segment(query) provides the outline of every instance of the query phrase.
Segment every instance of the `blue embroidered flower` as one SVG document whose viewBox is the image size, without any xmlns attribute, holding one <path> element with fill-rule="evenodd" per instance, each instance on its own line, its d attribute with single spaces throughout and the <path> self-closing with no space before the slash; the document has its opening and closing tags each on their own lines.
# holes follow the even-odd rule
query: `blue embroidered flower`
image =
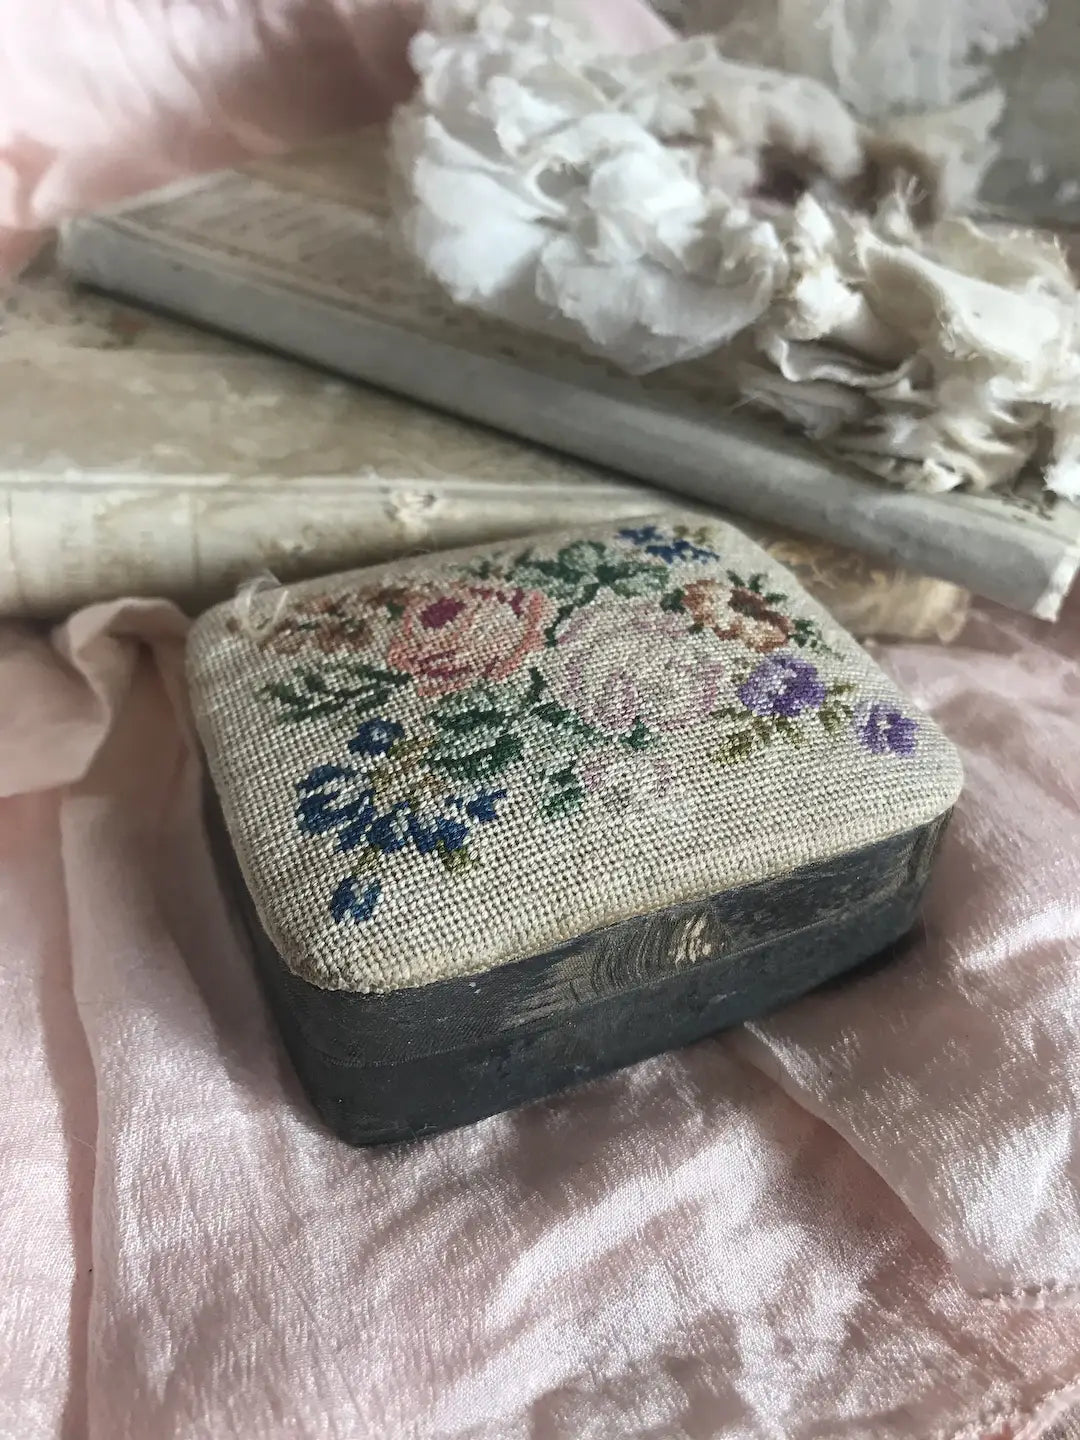
<svg viewBox="0 0 1080 1440">
<path fill-rule="evenodd" d="M 626 528 L 618 532 L 619 538 L 626 540 L 669 565 L 681 560 L 702 560 L 718 558 L 715 552 L 695 544 L 684 538 L 667 535 L 654 524 L 636 528 Z"/>
<path fill-rule="evenodd" d="M 440 851 L 445 854 L 453 854 L 463 849 L 469 837 L 469 824 L 458 816 L 441 813 L 425 818 L 414 813 L 409 816 L 410 837 L 419 853 L 428 854 Z M 499 818 L 493 809 L 487 818 L 482 820 L 470 814 L 468 806 L 460 797 L 448 797 L 446 804 L 480 823 L 488 823 Z"/>
<path fill-rule="evenodd" d="M 826 701 L 827 690 L 814 664 L 790 655 L 772 655 L 756 667 L 737 689 L 738 697 L 746 708 L 759 717 L 793 719 L 807 710 L 816 710 Z"/>
<path fill-rule="evenodd" d="M 408 802 L 403 801 L 396 804 L 385 814 L 379 816 L 371 824 L 367 833 L 367 843 L 374 849 L 384 854 L 390 854 L 404 849 L 409 843 L 411 837 L 409 824 L 411 807 Z"/>
<path fill-rule="evenodd" d="M 399 723 L 380 717 L 375 717 L 362 723 L 348 745 L 349 752 L 366 757 L 379 757 L 385 755 L 404 734 L 404 729 Z"/>
<path fill-rule="evenodd" d="M 350 850 L 361 842 L 377 813 L 374 794 L 367 777 L 351 767 L 324 765 L 313 768 L 296 786 L 299 799 L 296 815 L 300 830 L 306 834 L 317 835 L 338 831 L 337 848 L 342 851 Z"/>
<path fill-rule="evenodd" d="M 454 797 L 453 803 L 459 808 L 463 808 L 467 816 L 479 824 L 487 824 L 495 822 L 500 818 L 496 809 L 497 802 L 507 796 L 506 788 L 496 790 L 482 790 L 469 800 L 464 802 L 460 797 Z"/>
<path fill-rule="evenodd" d="M 855 730 L 861 744 L 872 753 L 880 755 L 890 753 L 902 756 L 911 756 L 916 750 L 918 725 L 916 721 L 902 713 L 899 709 L 882 702 L 865 702 L 856 709 L 854 721 Z"/>
<path fill-rule="evenodd" d="M 297 792 L 303 795 L 317 792 L 336 781 L 346 779 L 354 775 L 355 771 L 350 767 L 344 767 L 334 764 L 328 764 L 313 768 L 306 777 L 297 783 Z"/>
<path fill-rule="evenodd" d="M 463 848 L 468 838 L 468 826 L 463 822 L 455 818 L 444 816 L 437 816 L 433 826 L 437 834 L 439 843 L 444 851 L 448 853 L 455 853 Z"/>
<path fill-rule="evenodd" d="M 380 880 L 372 880 L 361 890 L 354 876 L 347 876 L 340 883 L 330 901 L 330 913 L 335 922 L 339 924 L 349 919 L 359 923 L 368 920 L 374 912 L 383 891 Z"/>
</svg>

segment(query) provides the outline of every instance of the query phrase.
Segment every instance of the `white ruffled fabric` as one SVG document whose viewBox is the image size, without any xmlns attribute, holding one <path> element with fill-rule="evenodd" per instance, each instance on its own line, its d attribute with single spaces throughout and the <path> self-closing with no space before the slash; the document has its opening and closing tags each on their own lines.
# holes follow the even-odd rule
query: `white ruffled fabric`
<svg viewBox="0 0 1080 1440">
<path fill-rule="evenodd" d="M 877 121 L 893 113 L 948 107 L 988 82 L 987 60 L 1011 49 L 1030 35 L 1046 14 L 1049 0 L 661 0 L 660 9 L 685 30 L 720 33 L 723 48 L 733 58 L 808 74 L 830 86 L 859 116 Z"/>
<path fill-rule="evenodd" d="M 1000 115 L 1001 97 L 992 91 L 936 114 L 904 117 L 870 130 L 818 80 L 729 61 L 707 35 L 659 44 L 641 53 L 612 56 L 568 0 L 433 0 L 412 51 L 420 89 L 395 118 L 393 152 L 403 191 L 401 218 L 406 241 L 423 266 L 458 302 L 593 350 L 631 372 L 642 373 L 707 355 L 743 335 L 754 359 L 734 369 L 741 392 L 883 480 L 930 490 L 1008 488 L 1036 461 L 1045 464 L 1045 484 L 1056 494 L 1080 499 L 1080 345 L 1077 290 L 1064 259 L 1052 245 L 1029 233 L 992 233 L 967 221 L 941 218 L 920 231 L 907 212 L 926 220 L 969 206 L 994 151 L 988 135 Z"/>
<path fill-rule="evenodd" d="M 1080 306 L 1066 261 L 1055 245 L 1029 232 L 989 233 L 963 218 L 943 220 L 924 234 L 917 231 L 899 205 L 890 206 L 875 222 L 854 220 L 804 197 L 795 208 L 786 250 L 790 262 L 789 281 L 754 334 L 759 360 L 738 370 L 739 387 L 746 397 L 795 423 L 822 444 L 886 480 L 938 492 L 964 485 L 977 491 L 1010 486 L 1034 460 L 1043 464 L 1046 488 L 1069 499 L 1080 499 Z"/>
</svg>

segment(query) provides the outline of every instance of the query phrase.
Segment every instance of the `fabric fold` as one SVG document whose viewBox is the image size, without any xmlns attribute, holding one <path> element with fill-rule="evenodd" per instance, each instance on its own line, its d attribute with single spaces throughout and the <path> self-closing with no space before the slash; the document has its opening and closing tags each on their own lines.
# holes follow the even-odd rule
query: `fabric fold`
<svg viewBox="0 0 1080 1440">
<path fill-rule="evenodd" d="M 795 1006 L 752 1032 L 705 1042 L 512 1115 L 396 1151 L 348 1151 L 311 1118 L 280 1049 L 210 862 L 200 818 L 199 771 L 185 739 L 179 614 L 145 603 L 84 611 L 50 645 L 29 632 L 5 629 L 0 676 L 21 675 L 21 727 L 0 768 L 9 791 L 20 766 L 38 793 L 0 801 L 0 836 L 26 858 L 9 880 L 24 908 L 4 907 L 5 983 L 18 976 L 44 923 L 71 957 L 74 995 L 95 1068 L 69 1035 L 31 1086 L 20 1060 L 42 1022 L 32 1009 L 0 1008 L 5 1090 L 20 1124 L 7 1172 L 40 1175 L 30 1190 L 58 1280 L 50 1291 L 8 1260 L 0 1344 L 18 1362 L 22 1336 L 52 1335 L 49 1368 L 32 1371 L 39 1401 L 20 1434 L 52 1437 L 85 1393 L 90 1437 L 383 1433 L 499 1440 L 532 1434 L 648 1433 L 860 1440 L 1041 1435 L 1073 1394 L 1080 1372 L 1080 1322 L 1070 1306 L 1002 1309 L 974 1293 L 1065 1275 L 1078 1224 L 1065 1202 L 1072 1165 L 1072 996 L 1064 957 L 1072 945 L 1069 756 L 1075 748 L 1076 618 L 1040 643 L 1035 625 L 983 615 L 962 650 L 891 649 L 892 669 L 962 742 L 969 756 L 968 793 L 927 919 L 927 940 L 896 966 Z M 92 1303 L 74 1284 L 89 1226 L 89 1197 L 64 1168 L 75 1154 L 95 1161 Z M 99 1126 L 91 1153 L 82 1130 L 95 1091 Z M 8 1216 L 12 1238 L 29 1233 L 26 1203 Z M 10 1381 L 0 1385 L 0 1405 L 22 1403 Z M 61 1119 L 61 1087 L 83 1120 Z M 79 1344 L 89 1347 L 88 1379 L 81 1384 Z M 22 807 L 43 805 L 37 828 Z"/>
</svg>

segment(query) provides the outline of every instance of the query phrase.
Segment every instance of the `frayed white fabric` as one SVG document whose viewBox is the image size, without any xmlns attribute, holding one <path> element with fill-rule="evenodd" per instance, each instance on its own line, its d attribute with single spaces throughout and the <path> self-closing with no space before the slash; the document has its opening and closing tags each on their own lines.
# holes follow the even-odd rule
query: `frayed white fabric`
<svg viewBox="0 0 1080 1440">
<path fill-rule="evenodd" d="M 459 302 L 593 350 L 633 373 L 647 372 L 720 350 L 741 335 L 753 358 L 734 367 L 741 392 L 883 480 L 930 490 L 1009 487 L 1036 459 L 1047 464 L 1044 483 L 1057 494 L 1080 499 L 1080 414 L 1072 400 L 1080 377 L 1077 289 L 1061 254 L 1034 234 L 989 233 L 966 221 L 933 218 L 970 205 L 994 150 L 989 137 L 1002 103 L 993 90 L 939 113 L 895 119 L 870 132 L 822 83 L 731 61 L 704 35 L 634 55 L 608 56 L 569 0 L 434 0 L 412 52 L 420 90 L 396 117 L 393 142 L 405 239 L 422 264 Z"/>
<path fill-rule="evenodd" d="M 986 60 L 1014 47 L 1032 32 L 1046 14 L 1047 0 L 877 0 L 663 0 L 660 10 L 687 31 L 718 32 L 725 52 L 734 58 L 810 75 L 828 85 L 860 116 L 875 121 L 896 112 L 947 107 L 988 82 Z"/>
<path fill-rule="evenodd" d="M 825 87 L 729 65 L 707 40 L 671 45 L 637 56 L 607 57 L 560 1 L 530 8 L 495 2 L 476 5 L 440 2 L 429 7 L 429 29 L 414 42 L 412 57 L 421 81 L 418 99 L 399 112 L 394 133 L 395 165 L 407 188 L 406 235 L 423 264 L 459 301 L 594 348 L 631 371 L 645 371 L 703 354 L 723 344 L 763 314 L 785 269 L 776 229 L 738 198 L 759 180 L 761 151 L 770 141 L 814 148 L 842 176 L 856 168 L 859 153 L 854 123 Z"/>
<path fill-rule="evenodd" d="M 1073 500 L 1080 496 L 1080 343 L 1078 298 L 1066 262 L 1056 246 L 1029 233 L 988 233 L 963 218 L 948 219 L 920 234 L 896 205 L 875 221 L 854 221 L 805 197 L 796 206 L 787 251 L 791 265 L 788 284 L 755 334 L 759 359 L 738 369 L 741 393 L 800 426 L 817 440 L 888 481 L 938 491 L 965 485 L 978 491 L 1009 485 L 1037 458 L 1053 457 L 1043 476 L 1047 489 Z"/>
</svg>

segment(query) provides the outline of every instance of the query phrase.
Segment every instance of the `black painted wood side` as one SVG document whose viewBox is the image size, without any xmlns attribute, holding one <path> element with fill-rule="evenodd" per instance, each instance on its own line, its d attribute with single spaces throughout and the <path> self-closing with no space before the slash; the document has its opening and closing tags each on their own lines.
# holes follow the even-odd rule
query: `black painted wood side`
<svg viewBox="0 0 1080 1440">
<path fill-rule="evenodd" d="M 290 1057 L 315 1108 L 335 1134 L 352 1144 L 383 1144 L 453 1128 L 531 1101 L 770 1011 L 887 950 L 912 927 L 948 817 L 896 838 L 772 880 L 590 932 L 547 953 L 469 977 L 373 996 L 321 989 L 291 974 L 265 934 L 233 855 L 214 801 L 208 821 L 221 873 L 243 916 L 263 985 Z"/>
</svg>

